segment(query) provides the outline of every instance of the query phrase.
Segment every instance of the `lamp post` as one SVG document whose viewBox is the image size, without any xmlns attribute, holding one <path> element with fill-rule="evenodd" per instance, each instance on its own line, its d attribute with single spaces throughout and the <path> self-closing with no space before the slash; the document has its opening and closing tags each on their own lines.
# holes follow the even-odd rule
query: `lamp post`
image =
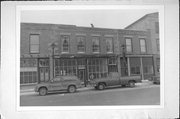
<svg viewBox="0 0 180 119">
<path fill-rule="evenodd" d="M 52 69 L 52 75 L 51 73 L 53 79 L 54 77 L 54 53 L 55 55 L 54 50 L 56 48 L 58 44 L 55 42 L 54 42 L 50 44 L 49 45 L 52 51 L 51 53 L 51 57 L 52 57 L 50 61 L 52 61 L 52 68 L 49 69 Z"/>
<path fill-rule="evenodd" d="M 129 64 L 128 65 L 126 60 L 126 46 L 124 44 L 121 46 L 122 48 L 123 63 L 126 68 L 125 68 L 125 73 L 126 75 L 131 75 L 129 74 L 131 72 L 129 71 Z M 129 61 L 129 60 L 128 60 Z M 128 63 L 129 63 L 129 62 Z"/>
<path fill-rule="evenodd" d="M 126 46 L 124 44 L 120 47 L 122 47 L 122 51 L 123 61 L 125 65 L 126 66 L 127 66 L 126 57 Z"/>
</svg>

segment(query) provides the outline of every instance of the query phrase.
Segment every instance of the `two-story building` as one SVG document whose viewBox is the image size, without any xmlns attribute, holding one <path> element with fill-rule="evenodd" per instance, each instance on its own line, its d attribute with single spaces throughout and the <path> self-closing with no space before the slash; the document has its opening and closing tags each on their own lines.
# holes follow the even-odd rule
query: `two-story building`
<svg viewBox="0 0 180 119">
<path fill-rule="evenodd" d="M 160 72 L 160 49 L 159 32 L 159 16 L 158 12 L 154 13 L 147 14 L 133 23 L 126 27 L 125 29 L 133 30 L 137 30 L 150 31 L 151 42 L 152 46 L 152 52 L 154 59 L 155 73 L 157 76 Z"/>
<path fill-rule="evenodd" d="M 20 42 L 21 50 L 21 67 L 20 80 L 21 84 L 27 84 L 47 81 L 52 78 L 57 76 L 64 75 L 77 75 L 86 86 L 89 80 L 103 77 L 107 77 L 110 72 L 119 72 L 122 76 L 141 75 L 144 80 L 146 77 L 154 74 L 153 58 L 152 51 L 152 47 L 150 39 L 150 31 L 136 31 L 132 30 L 112 29 L 105 28 L 87 27 L 81 27 L 73 25 L 46 24 L 33 23 L 21 23 L 21 44 Z"/>
</svg>

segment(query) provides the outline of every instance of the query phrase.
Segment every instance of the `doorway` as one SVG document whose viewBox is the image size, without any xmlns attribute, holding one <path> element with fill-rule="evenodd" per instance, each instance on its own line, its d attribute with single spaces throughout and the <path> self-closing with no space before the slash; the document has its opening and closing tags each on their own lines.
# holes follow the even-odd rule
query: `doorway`
<svg viewBox="0 0 180 119">
<path fill-rule="evenodd" d="M 86 82 L 87 84 L 86 79 L 86 74 L 85 69 L 79 69 L 78 72 L 78 77 L 85 86 L 86 86 Z"/>
<path fill-rule="evenodd" d="M 42 67 L 44 68 L 40 68 L 39 73 L 40 78 L 40 82 L 45 82 L 49 81 L 49 68 L 45 67 L 47 68 Z"/>
</svg>

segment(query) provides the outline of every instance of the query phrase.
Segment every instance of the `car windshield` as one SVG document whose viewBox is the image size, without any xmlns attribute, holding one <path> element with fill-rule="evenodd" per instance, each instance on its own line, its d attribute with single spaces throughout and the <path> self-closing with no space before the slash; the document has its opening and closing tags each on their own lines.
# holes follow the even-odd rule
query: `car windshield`
<svg viewBox="0 0 180 119">
<path fill-rule="evenodd" d="M 57 76 L 59 77 L 56 77 L 52 80 L 56 81 L 60 81 L 63 80 L 61 76 Z"/>
</svg>

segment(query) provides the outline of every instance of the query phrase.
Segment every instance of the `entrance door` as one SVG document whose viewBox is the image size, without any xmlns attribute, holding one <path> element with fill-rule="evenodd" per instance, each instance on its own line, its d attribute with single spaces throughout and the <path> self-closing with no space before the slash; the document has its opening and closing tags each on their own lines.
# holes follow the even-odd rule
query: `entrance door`
<svg viewBox="0 0 180 119">
<path fill-rule="evenodd" d="M 78 72 L 78 76 L 82 83 L 83 82 L 85 85 L 86 87 L 86 78 L 85 80 L 86 76 L 85 73 L 85 69 L 79 69 Z"/>
<path fill-rule="evenodd" d="M 41 68 L 40 67 L 39 74 L 40 72 L 39 76 L 40 78 L 40 82 L 45 82 L 49 81 L 49 68 L 43 68 L 45 67 Z"/>
</svg>

